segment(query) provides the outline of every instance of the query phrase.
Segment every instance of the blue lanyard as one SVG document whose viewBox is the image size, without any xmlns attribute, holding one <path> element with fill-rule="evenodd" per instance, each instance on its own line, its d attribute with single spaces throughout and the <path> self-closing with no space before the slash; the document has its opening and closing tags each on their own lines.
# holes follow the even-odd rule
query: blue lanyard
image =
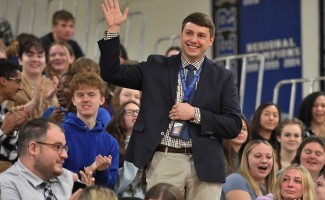
<svg viewBox="0 0 325 200">
<path fill-rule="evenodd" d="M 180 77 L 183 90 L 184 93 L 183 102 L 187 102 L 189 101 L 189 97 L 191 92 L 195 86 L 196 82 L 197 82 L 199 77 L 202 70 L 202 68 L 203 62 L 202 64 L 198 70 L 189 86 L 186 86 L 186 82 L 184 69 L 181 65 L 180 68 Z"/>
</svg>

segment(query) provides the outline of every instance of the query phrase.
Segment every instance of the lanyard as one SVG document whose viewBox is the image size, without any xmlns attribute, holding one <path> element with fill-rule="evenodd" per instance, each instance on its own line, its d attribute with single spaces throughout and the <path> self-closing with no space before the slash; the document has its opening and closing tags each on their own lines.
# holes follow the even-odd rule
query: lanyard
<svg viewBox="0 0 325 200">
<path fill-rule="evenodd" d="M 202 70 L 202 68 L 203 62 L 202 64 L 195 75 L 191 83 L 187 86 L 186 83 L 184 68 L 181 65 L 180 68 L 180 77 L 183 90 L 184 93 L 183 102 L 188 102 L 190 94 L 193 89 L 195 85 L 198 80 L 199 77 Z"/>
</svg>

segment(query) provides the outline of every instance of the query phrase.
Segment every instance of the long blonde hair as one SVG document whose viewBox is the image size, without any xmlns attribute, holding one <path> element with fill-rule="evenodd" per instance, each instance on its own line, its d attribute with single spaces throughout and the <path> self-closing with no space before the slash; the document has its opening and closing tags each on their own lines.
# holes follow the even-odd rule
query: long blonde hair
<svg viewBox="0 0 325 200">
<path fill-rule="evenodd" d="M 303 195 L 301 198 L 301 199 L 308 200 L 313 200 L 317 199 L 316 193 L 315 190 L 315 186 L 312 178 L 308 170 L 303 166 L 299 164 L 292 164 L 282 170 L 279 176 L 278 176 L 275 184 L 273 190 L 274 199 L 278 200 L 282 200 L 283 199 L 281 193 L 281 185 L 285 176 L 289 170 L 294 169 L 295 169 L 300 172 L 302 181 Z"/>
<path fill-rule="evenodd" d="M 265 188 L 267 193 L 270 193 L 275 182 L 276 178 L 276 171 L 277 171 L 275 163 L 275 154 L 272 147 L 267 141 L 261 140 L 251 140 L 246 146 L 243 152 L 240 166 L 239 171 L 248 182 L 249 184 L 252 188 L 253 189 L 256 196 L 260 196 L 263 195 L 261 190 L 259 186 L 257 185 L 250 172 L 248 160 L 248 157 L 251 152 L 251 150 L 260 144 L 264 144 L 271 148 L 272 150 L 272 158 L 273 166 L 269 174 L 266 176 L 265 181 Z"/>
</svg>

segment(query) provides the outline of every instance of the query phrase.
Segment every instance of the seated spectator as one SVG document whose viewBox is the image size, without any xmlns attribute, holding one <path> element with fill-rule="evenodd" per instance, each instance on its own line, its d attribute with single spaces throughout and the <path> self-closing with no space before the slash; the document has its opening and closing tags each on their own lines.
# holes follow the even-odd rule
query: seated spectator
<svg viewBox="0 0 325 200">
<path fill-rule="evenodd" d="M 177 187 L 173 185 L 166 183 L 159 183 L 150 188 L 145 197 L 145 200 L 184 200 L 184 197 Z"/>
<path fill-rule="evenodd" d="M 277 179 L 273 189 L 273 195 L 269 194 L 266 196 L 260 196 L 255 200 L 274 200 L 272 199 L 279 200 L 316 200 L 316 194 L 313 180 L 310 174 L 306 168 L 301 165 L 297 164 L 293 164 L 283 169 Z"/>
<path fill-rule="evenodd" d="M 84 56 L 84 54 L 78 43 L 74 40 L 72 39 L 74 34 L 75 28 L 75 19 L 74 17 L 69 11 L 65 10 L 58 10 L 53 14 L 52 19 L 52 32 L 49 33 L 42 37 L 41 38 L 42 43 L 47 52 L 49 52 L 48 50 L 51 44 L 55 42 L 66 42 L 72 47 L 74 54 L 76 58 L 79 58 Z"/>
<path fill-rule="evenodd" d="M 123 197 L 138 197 L 143 199 L 145 195 L 146 190 L 145 185 L 142 180 L 143 170 L 140 170 L 130 163 L 124 163 L 125 154 L 127 147 L 129 141 L 132 133 L 133 126 L 137 118 L 138 113 L 140 108 L 136 102 L 132 101 L 128 101 L 120 106 L 121 107 L 117 110 L 107 128 L 107 132 L 109 132 L 112 136 L 116 138 L 119 144 L 119 148 L 120 152 L 119 157 L 119 174 L 117 183 L 115 191 Z"/>
<path fill-rule="evenodd" d="M 63 131 L 59 124 L 50 120 L 42 119 L 35 119 L 30 121 L 24 126 L 20 130 L 18 142 L 19 146 L 18 147 L 19 159 L 14 165 L 4 172 L 0 174 L 0 189 L 2 196 L 2 200 L 17 199 L 25 200 L 36 199 L 67 199 L 71 196 L 73 184 L 77 179 L 75 175 L 62 167 L 64 160 L 68 157 L 67 153 L 68 149 Z M 87 184 L 92 185 L 94 180 L 89 173 L 87 177 L 83 172 L 80 172 L 82 176 L 82 180 Z"/>
<path fill-rule="evenodd" d="M 71 70 L 73 73 L 86 72 L 93 72 L 99 75 L 100 75 L 100 68 L 98 64 L 93 60 L 89 58 L 83 57 L 78 59 L 72 64 L 71 69 Z"/>
<path fill-rule="evenodd" d="M 124 103 L 128 101 L 134 101 L 138 104 L 140 104 L 141 92 L 138 90 L 137 90 L 115 86 L 115 91 L 114 89 L 113 97 L 111 102 L 111 106 L 112 106 L 114 110 L 116 110 Z"/>
<path fill-rule="evenodd" d="M 278 105 L 274 104 L 275 103 L 267 102 L 269 103 L 264 103 L 260 105 L 254 113 L 253 117 L 250 124 L 251 138 L 249 139 L 254 140 L 266 140 L 272 145 L 273 149 L 278 149 L 278 142 L 276 136 L 276 130 L 281 120 L 281 113 L 279 108 Z"/>
<path fill-rule="evenodd" d="M 70 83 L 72 79 L 75 74 L 73 73 L 65 73 L 67 74 L 63 74 L 59 81 L 57 92 L 57 96 L 59 104 L 58 106 L 52 106 L 45 110 L 42 116 L 44 118 L 49 118 L 56 121 L 57 122 L 63 122 L 66 118 L 67 117 L 69 112 L 77 113 L 76 108 L 73 104 L 71 98 L 72 100 L 72 95 L 70 87 Z M 107 111 L 104 108 L 100 107 L 98 111 L 97 118 L 97 120 L 101 121 L 104 125 L 106 127 L 111 119 L 111 117 Z"/>
<path fill-rule="evenodd" d="M 305 124 L 306 128 L 306 132 L 307 136 L 314 135 L 325 137 L 325 92 L 321 91 L 319 91 L 310 94 L 303 99 L 300 105 L 298 114 L 298 118 Z"/>
<path fill-rule="evenodd" d="M 22 89 L 20 84 L 21 80 L 21 66 L 11 61 L 4 59 L 0 59 L 0 173 L 9 167 L 13 163 L 17 160 L 18 156 L 17 149 L 17 144 L 18 134 L 17 130 L 27 121 L 29 117 L 29 113 L 22 107 L 18 110 L 13 112 L 9 112 L 5 107 L 6 100 L 16 101 L 17 97 L 17 93 Z"/>
<path fill-rule="evenodd" d="M 317 179 L 316 182 L 316 188 L 317 200 L 325 200 L 325 174 L 323 171 Z"/>
<path fill-rule="evenodd" d="M 74 53 L 72 48 L 68 43 L 64 42 L 56 42 L 51 44 L 47 52 L 48 56 L 47 61 L 48 59 L 48 63 L 45 69 L 46 74 L 52 79 L 55 75 L 58 79 L 59 78 L 64 74 L 69 72 L 71 67 L 71 64 L 74 62 L 75 58 Z"/>
<path fill-rule="evenodd" d="M 243 152 L 240 167 L 238 173 L 233 173 L 226 177 L 226 182 L 222 186 L 221 200 L 232 200 L 236 199 L 245 200 L 250 200 L 255 199 L 259 196 L 272 192 L 272 188 L 275 182 L 276 168 L 274 165 L 275 161 L 275 156 L 271 145 L 267 141 L 263 140 L 251 140 L 246 146 Z"/>
<path fill-rule="evenodd" d="M 278 170 L 285 168 L 290 165 L 296 154 L 298 148 L 302 142 L 303 139 L 305 135 L 304 129 L 304 125 L 303 124 L 299 119 L 294 118 L 292 119 L 286 119 L 281 122 L 278 128 L 277 133 L 277 138 L 280 145 L 279 144 L 280 148 L 276 149 L 277 160 Z"/>
<path fill-rule="evenodd" d="M 67 143 L 71 151 L 68 152 L 68 157 L 63 166 L 74 172 L 78 172 L 82 168 L 87 174 L 91 172 L 95 178 L 95 183 L 101 185 L 114 189 L 118 171 L 119 159 L 119 148 L 116 139 L 105 131 L 105 127 L 102 122 L 96 120 L 99 106 L 104 103 L 104 96 L 105 92 L 104 87 L 105 84 L 98 74 L 92 73 L 77 73 L 73 78 L 70 84 L 70 88 L 72 93 L 72 103 L 76 106 L 77 114 L 70 112 L 63 124 L 64 126 Z"/>
<path fill-rule="evenodd" d="M 181 48 L 177 46 L 170 46 L 172 47 L 168 48 L 165 54 L 165 56 L 170 57 L 170 56 L 179 54 L 181 52 Z"/>
<path fill-rule="evenodd" d="M 111 190 L 105 187 L 97 185 L 92 186 L 84 188 L 83 190 L 76 200 L 118 200 L 117 195 Z"/>
<path fill-rule="evenodd" d="M 241 117 L 242 121 L 242 129 L 238 136 L 236 138 L 232 139 L 224 139 L 224 150 L 226 165 L 226 175 L 228 175 L 232 173 L 237 172 L 238 169 L 240 164 L 243 151 L 246 145 L 249 141 L 249 131 L 248 122 L 246 118 L 242 115 Z"/>
<path fill-rule="evenodd" d="M 78 59 L 72 64 L 71 71 L 75 73 L 84 72 L 88 73 L 91 72 L 95 73 L 99 75 L 100 75 L 100 68 L 98 64 L 93 60 L 89 58 L 83 57 L 82 57 Z M 111 105 L 110 105 L 112 93 L 107 83 L 106 82 L 105 89 L 105 101 L 103 105 L 101 105 L 98 116 L 101 119 L 108 119 L 105 121 L 103 120 L 102 122 L 107 125 L 110 120 L 112 115 L 113 115 L 113 109 Z"/>
<path fill-rule="evenodd" d="M 302 165 L 308 170 L 312 177 L 315 182 L 317 178 L 318 178 L 320 174 L 324 172 L 325 168 L 325 142 L 324 138 L 317 136 L 310 136 L 306 138 L 305 138 L 297 150 L 296 155 L 293 160 L 291 164 L 300 164 Z"/>
<path fill-rule="evenodd" d="M 19 62 L 22 66 L 21 81 L 22 90 L 17 93 L 17 98 L 15 102 L 9 101 L 6 108 L 13 109 L 23 105 L 26 107 L 26 110 L 31 112 L 31 117 L 32 119 L 40 117 L 46 109 L 52 105 L 57 105 L 57 99 L 55 94 L 58 81 L 57 79 L 51 80 L 45 77 L 42 73 L 45 67 L 45 51 L 42 45 L 37 37 L 33 35 L 28 35 L 19 46 Z"/>
</svg>

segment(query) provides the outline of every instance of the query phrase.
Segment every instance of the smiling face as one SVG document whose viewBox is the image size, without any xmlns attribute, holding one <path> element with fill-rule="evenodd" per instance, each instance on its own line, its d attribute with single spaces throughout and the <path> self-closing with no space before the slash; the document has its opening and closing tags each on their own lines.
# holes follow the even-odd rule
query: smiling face
<svg viewBox="0 0 325 200">
<path fill-rule="evenodd" d="M 315 99 L 314 105 L 313 103 L 312 114 L 312 122 L 316 124 L 323 124 L 325 121 L 325 96 L 321 95 Z"/>
<path fill-rule="evenodd" d="M 325 157 L 324 148 L 317 142 L 311 142 L 307 144 L 306 144 L 302 150 L 300 157 L 300 160 L 301 164 L 312 174 L 313 178 L 315 174 L 319 174 L 325 163 Z"/>
<path fill-rule="evenodd" d="M 72 96 L 72 91 L 71 93 L 70 85 L 69 85 L 72 79 L 72 76 L 69 75 L 65 75 L 61 77 L 58 85 L 57 94 L 58 101 L 60 105 L 60 106 L 68 108 L 72 102 L 71 100 Z"/>
<path fill-rule="evenodd" d="M 64 149 L 59 155 L 57 148 L 54 147 L 49 145 L 44 145 L 36 144 L 40 147 L 39 148 L 35 156 L 35 160 L 34 167 L 37 172 L 38 175 L 45 180 L 47 180 L 58 176 L 62 174 L 63 170 L 62 165 L 63 167 L 64 160 L 68 158 L 67 152 Z M 50 123 L 50 127 L 47 132 L 45 140 L 41 142 L 52 144 L 55 144 L 63 146 L 67 145 L 66 144 L 65 136 L 61 129 L 56 125 Z"/>
<path fill-rule="evenodd" d="M 61 75 L 67 72 L 68 72 L 70 64 L 73 62 L 73 57 L 71 56 L 67 47 L 61 44 L 54 44 L 49 50 L 49 54 L 48 56 L 50 65 L 52 67 L 56 74 Z"/>
<path fill-rule="evenodd" d="M 277 127 L 279 123 L 279 112 L 276 106 L 272 105 L 265 107 L 262 112 L 260 118 L 260 124 L 261 128 L 267 131 L 272 131 L 277 128 Z"/>
<path fill-rule="evenodd" d="M 0 77 L 2 85 L 5 86 L 0 89 L 2 90 L 1 92 L 3 95 L 3 99 L 6 100 L 16 101 L 17 97 L 17 93 L 21 90 L 22 90 L 21 81 L 21 73 L 20 71 L 16 71 L 16 72 L 13 76 L 9 77 Z"/>
<path fill-rule="evenodd" d="M 285 175 L 281 184 L 280 188 L 281 196 L 282 196 L 284 200 L 288 200 L 301 199 L 303 195 L 302 177 L 300 172 L 296 169 L 290 169 Z"/>
<path fill-rule="evenodd" d="M 284 126 L 279 136 L 278 135 L 278 140 L 281 145 L 281 149 L 283 149 L 288 152 L 296 152 L 296 151 L 301 143 L 302 143 L 302 132 L 300 126 L 297 124 L 288 124 Z"/>
<path fill-rule="evenodd" d="M 29 51 L 23 53 L 21 58 L 19 58 L 19 62 L 23 69 L 23 73 L 34 75 L 41 75 L 46 65 L 45 51 L 38 51 L 38 50 L 35 46 L 31 47 Z"/>
<path fill-rule="evenodd" d="M 212 36 L 211 37 L 209 28 L 197 25 L 193 23 L 189 22 L 187 23 L 186 23 L 182 31 L 181 36 L 181 44 L 183 52 L 183 56 L 191 63 L 192 63 L 204 57 L 205 54 L 207 50 L 210 46 L 212 46 L 214 40 L 214 36 Z"/>
<path fill-rule="evenodd" d="M 72 100 L 74 105 L 76 106 L 77 112 L 77 116 L 82 119 L 89 118 L 96 118 L 99 107 L 99 106 L 103 104 L 105 100 L 104 97 L 102 97 L 98 88 L 91 87 L 87 86 L 79 86 L 79 89 L 78 89 L 74 92 Z"/>
<path fill-rule="evenodd" d="M 255 181 L 259 182 L 263 182 L 264 180 L 271 171 L 273 167 L 273 152 L 272 148 L 267 145 L 263 143 L 261 143 L 257 145 L 249 152 L 248 159 L 249 170 L 251 175 Z"/>
</svg>

